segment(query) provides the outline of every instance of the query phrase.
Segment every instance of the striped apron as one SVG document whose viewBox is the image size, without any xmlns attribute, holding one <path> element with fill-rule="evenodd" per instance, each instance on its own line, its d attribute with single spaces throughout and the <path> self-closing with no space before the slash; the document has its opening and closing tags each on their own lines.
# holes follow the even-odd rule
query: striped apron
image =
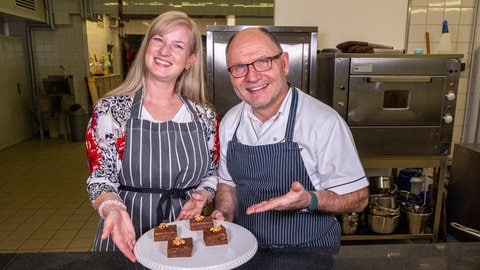
<svg viewBox="0 0 480 270">
<path fill-rule="evenodd" d="M 126 145 L 121 169 L 118 175 L 120 185 L 119 196 L 123 199 L 134 226 L 137 238 L 150 229 L 162 222 L 170 222 L 175 220 L 185 202 L 190 198 L 192 193 L 206 174 L 210 166 L 209 150 L 207 144 L 206 136 L 198 117 L 189 101 L 183 100 L 192 114 L 195 121 L 186 123 L 177 123 L 172 121 L 157 123 L 141 119 L 142 103 L 142 90 L 134 95 L 131 116 L 127 122 L 126 131 Z M 102 241 L 100 237 L 103 227 L 103 220 L 101 218 L 94 245 L 94 251 L 109 251 L 116 249 L 110 238 Z"/>
<path fill-rule="evenodd" d="M 284 142 L 273 144 L 257 146 L 242 145 L 236 137 L 236 131 L 231 141 L 228 142 L 227 159 L 227 168 L 236 186 L 237 204 L 235 222 L 251 231 L 256 236 L 260 246 L 273 248 L 278 247 L 305 247 L 336 246 L 340 245 L 341 226 L 333 215 L 320 212 L 282 211 L 270 211 L 247 215 L 246 210 L 250 205 L 262 202 L 285 194 L 289 191 L 292 181 L 299 181 L 308 190 L 315 190 L 311 182 L 303 162 L 298 144 L 292 141 L 298 98 L 297 90 L 291 86 L 292 100 Z"/>
</svg>

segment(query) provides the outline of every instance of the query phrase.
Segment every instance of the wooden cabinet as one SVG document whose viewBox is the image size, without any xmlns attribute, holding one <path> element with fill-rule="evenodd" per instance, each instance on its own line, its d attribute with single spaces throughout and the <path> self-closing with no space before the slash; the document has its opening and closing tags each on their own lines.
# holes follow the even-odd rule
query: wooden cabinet
<svg viewBox="0 0 480 270">
<path fill-rule="evenodd" d="M 121 75 L 117 74 L 109 74 L 111 75 L 96 76 L 92 76 L 87 78 L 88 86 L 92 104 L 95 104 L 97 100 L 103 96 L 106 93 L 120 85 L 122 81 Z"/>
<path fill-rule="evenodd" d="M 2 149 L 22 141 L 32 136 L 32 107 L 31 103 L 32 97 L 28 76 L 28 68 L 26 63 L 24 42 L 21 38 L 15 37 L 0 37 L 0 68 L 0 80 L 1 84 L 0 93 L 0 149 Z"/>
<path fill-rule="evenodd" d="M 444 181 L 448 156 L 370 156 L 361 158 L 364 169 L 387 169 L 410 168 L 435 168 L 438 170 L 433 185 L 436 191 L 435 194 L 431 194 L 430 198 L 435 198 L 432 202 L 433 206 L 433 220 L 431 226 L 431 233 L 414 234 L 404 233 L 380 234 L 371 233 L 350 235 L 342 235 L 342 241 L 359 240 L 383 240 L 406 239 L 416 239 L 420 238 L 429 239 L 433 242 L 438 241 L 441 219 L 444 197 L 443 195 L 445 191 Z"/>
</svg>

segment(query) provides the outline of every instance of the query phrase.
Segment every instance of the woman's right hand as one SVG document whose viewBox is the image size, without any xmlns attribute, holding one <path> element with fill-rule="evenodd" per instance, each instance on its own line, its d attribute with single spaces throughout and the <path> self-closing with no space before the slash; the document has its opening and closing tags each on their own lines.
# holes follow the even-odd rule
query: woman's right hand
<svg viewBox="0 0 480 270">
<path fill-rule="evenodd" d="M 133 262 L 136 262 L 136 258 L 133 252 L 133 250 L 136 241 L 135 232 L 132 222 L 128 214 L 125 210 L 118 206 L 112 205 L 107 208 L 103 209 L 103 213 L 105 217 L 102 235 L 101 236 L 102 239 L 106 239 L 110 237 L 117 247 L 127 258 Z"/>
</svg>

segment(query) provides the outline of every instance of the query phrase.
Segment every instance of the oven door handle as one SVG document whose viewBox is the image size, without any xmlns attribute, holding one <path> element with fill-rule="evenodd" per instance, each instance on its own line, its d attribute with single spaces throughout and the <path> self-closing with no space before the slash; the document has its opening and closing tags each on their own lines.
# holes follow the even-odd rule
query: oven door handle
<svg viewBox="0 0 480 270">
<path fill-rule="evenodd" d="M 367 77 L 367 82 L 374 83 L 380 82 L 385 83 L 431 83 L 432 81 L 432 77 L 430 76 L 369 76 L 371 77 Z"/>
</svg>

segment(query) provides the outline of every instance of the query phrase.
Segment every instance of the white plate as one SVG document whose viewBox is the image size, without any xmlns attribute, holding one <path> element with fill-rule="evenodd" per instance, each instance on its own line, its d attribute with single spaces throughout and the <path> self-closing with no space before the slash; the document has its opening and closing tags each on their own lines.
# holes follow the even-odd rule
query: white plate
<svg viewBox="0 0 480 270">
<path fill-rule="evenodd" d="M 177 225 L 177 231 L 179 236 L 183 238 L 188 237 L 193 237 L 193 248 L 192 257 L 180 258 L 167 258 L 167 241 L 154 242 L 153 237 L 153 228 L 140 237 L 135 245 L 134 252 L 138 261 L 146 267 L 157 270 L 186 269 L 231 269 L 243 264 L 252 258 L 255 254 L 258 247 L 257 240 L 251 232 L 244 228 L 236 224 L 228 222 L 215 220 L 214 223 L 223 225 L 226 228 L 228 237 L 228 245 L 208 246 L 204 244 L 202 231 L 191 231 L 189 228 L 189 221 L 186 220 L 169 223 Z"/>
</svg>

